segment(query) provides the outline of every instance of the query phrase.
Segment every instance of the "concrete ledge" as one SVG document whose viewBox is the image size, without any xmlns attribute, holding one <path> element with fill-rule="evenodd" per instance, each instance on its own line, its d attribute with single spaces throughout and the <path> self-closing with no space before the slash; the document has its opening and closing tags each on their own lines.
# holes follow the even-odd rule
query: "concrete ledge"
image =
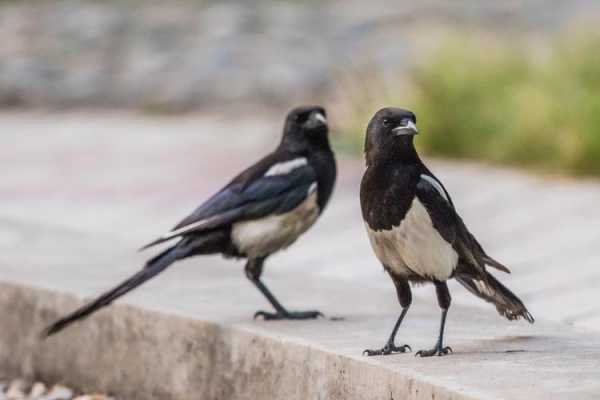
<svg viewBox="0 0 600 400">
<path fill-rule="evenodd" d="M 395 398 L 400 399 L 466 399 L 470 397 L 366 362 L 330 352 L 292 338 L 269 337 L 245 330 L 122 305 L 117 305 L 57 337 L 40 343 L 36 335 L 46 322 L 82 303 L 76 297 L 40 289 L 3 283 L 0 287 L 0 305 L 2 316 L 0 363 L 5 373 L 22 374 L 51 382 L 59 381 L 87 390 L 113 391 L 123 399 L 313 399 Z"/>
<path fill-rule="evenodd" d="M 541 399 L 600 399 L 600 340 L 597 336 L 578 333 L 569 326 L 544 322 L 549 319 L 600 329 L 597 228 L 588 222 L 600 220 L 600 186 L 593 182 L 546 181 L 510 171 L 473 165 L 439 162 L 433 167 L 451 191 L 467 223 L 489 252 L 509 265 L 514 273 L 499 278 L 523 299 L 538 321 L 533 325 L 504 321 L 492 308 L 451 281 L 453 304 L 448 317 L 446 340 L 456 353 L 444 358 L 418 359 L 409 354 L 382 358 L 361 358 L 362 349 L 382 346 L 399 312 L 394 288 L 375 257 L 366 238 L 356 195 L 364 166 L 357 160 L 340 160 L 340 180 L 331 205 L 318 223 L 291 248 L 269 259 L 264 279 L 288 308 L 316 308 L 328 315 L 343 315 L 346 321 L 263 322 L 250 319 L 255 310 L 269 306 L 243 275 L 243 263 L 214 256 L 184 260 L 103 311 L 44 344 L 37 343 L 36 333 L 48 322 L 134 273 L 153 253 L 135 253 L 135 249 L 179 219 L 277 141 L 281 120 L 243 119 L 236 121 L 220 117 L 148 118 L 119 113 L 48 114 L 3 114 L 1 131 L 20 146 L 5 146 L 1 159 L 3 206 L 0 215 L 0 281 L 18 284 L 0 284 L 0 371 L 58 379 L 80 388 L 114 391 L 124 399 L 213 399 L 278 398 L 301 399 L 414 398 Z M 413 304 L 397 338 L 417 350 L 431 346 L 437 334 L 439 315 L 432 286 L 416 287 Z M 523 207 L 523 196 L 541 199 L 530 207 Z M 19 140 L 26 133 L 37 140 Z"/>
<path fill-rule="evenodd" d="M 367 344 L 378 345 L 386 336 L 378 322 L 368 336 L 368 319 L 351 314 L 345 322 L 324 320 L 301 323 L 271 323 L 246 321 L 232 324 L 200 321 L 189 317 L 117 304 L 58 336 L 40 344 L 37 334 L 45 323 L 82 303 L 76 297 L 43 289 L 0 282 L 0 373 L 21 374 L 49 381 L 59 381 L 86 390 L 110 391 L 125 399 L 428 399 L 533 399 L 596 398 L 600 393 L 600 342 L 596 337 L 577 334 L 553 324 L 536 324 L 525 337 L 523 326 L 513 329 L 510 336 L 497 335 L 493 340 L 482 339 L 499 328 L 466 309 L 453 310 L 453 324 L 450 328 L 455 354 L 449 357 L 420 359 L 407 355 L 378 358 L 362 358 L 359 353 Z M 400 336 L 414 347 L 431 342 L 437 319 L 418 310 L 412 315 L 418 326 L 413 325 Z M 431 323 L 421 324 L 422 318 L 431 319 Z"/>
</svg>

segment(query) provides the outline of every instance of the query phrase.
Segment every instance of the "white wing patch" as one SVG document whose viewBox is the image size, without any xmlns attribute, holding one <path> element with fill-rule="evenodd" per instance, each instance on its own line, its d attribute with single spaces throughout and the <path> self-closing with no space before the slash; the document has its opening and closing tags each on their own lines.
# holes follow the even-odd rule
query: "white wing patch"
<svg viewBox="0 0 600 400">
<path fill-rule="evenodd" d="M 445 200 L 449 202 L 449 199 L 445 191 L 442 186 L 437 180 L 430 176 L 425 174 L 421 174 L 420 178 L 426 181 L 433 186 L 436 190 Z"/>
<path fill-rule="evenodd" d="M 294 170 L 307 164 L 307 159 L 303 157 L 275 164 L 271 166 L 264 176 L 268 176 L 283 175 L 287 174 Z"/>
<path fill-rule="evenodd" d="M 401 224 L 389 230 L 374 231 L 367 226 L 368 235 L 373 249 L 380 261 L 395 272 L 404 276 L 414 274 L 427 278 L 446 280 L 450 277 L 458 262 L 458 255 L 450 243 L 446 242 L 435 228 L 427 211 L 421 202 L 416 197 Z"/>
</svg>

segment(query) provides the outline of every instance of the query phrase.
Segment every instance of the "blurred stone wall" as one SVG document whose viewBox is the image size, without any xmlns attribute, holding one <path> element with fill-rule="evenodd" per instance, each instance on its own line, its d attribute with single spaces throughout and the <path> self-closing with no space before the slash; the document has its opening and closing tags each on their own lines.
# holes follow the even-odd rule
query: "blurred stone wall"
<svg viewBox="0 0 600 400">
<path fill-rule="evenodd" d="M 134 0 L 112 1 L 67 1 L 45 0 L 34 1 L 0 0 L 0 106 L 101 106 L 182 109 L 201 107 L 217 102 L 241 101 L 281 105 L 325 93 L 334 84 L 337 72 L 360 65 L 369 65 L 384 69 L 395 69 L 410 62 L 418 42 L 442 26 L 478 26 L 501 31 L 552 31 L 560 28 L 572 17 L 598 8 L 595 0 L 557 1 L 510 1 L 504 2 L 465 0 L 455 2 L 437 1 L 354 0 L 334 1 L 272 1 L 268 0 L 143 2 Z"/>
</svg>

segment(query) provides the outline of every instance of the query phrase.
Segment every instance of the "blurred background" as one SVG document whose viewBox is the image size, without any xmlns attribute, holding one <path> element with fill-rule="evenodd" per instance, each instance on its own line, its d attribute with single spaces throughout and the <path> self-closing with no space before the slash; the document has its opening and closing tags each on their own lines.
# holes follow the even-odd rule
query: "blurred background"
<svg viewBox="0 0 600 400">
<path fill-rule="evenodd" d="M 393 289 L 371 253 L 360 217 L 357 192 L 362 170 L 362 145 L 365 125 L 376 109 L 391 104 L 416 111 L 420 132 L 418 145 L 447 186 L 466 221 L 492 255 L 511 266 L 513 275 L 501 278 L 522 297 L 536 317 L 556 320 L 586 329 L 600 329 L 600 247 L 600 182 L 600 2 L 594 0 L 446 1 L 339 0 L 335 1 L 199 1 L 114 1 L 0 0 L 0 221 L 0 276 L 87 295 L 100 292 L 131 273 L 148 256 L 135 254 L 136 248 L 169 228 L 235 174 L 278 143 L 285 112 L 298 103 L 320 103 L 327 107 L 341 172 L 333 202 L 320 223 L 290 251 L 274 257 L 277 268 L 267 268 L 267 279 L 283 281 L 297 270 L 310 271 L 313 296 L 336 296 L 327 280 L 385 288 L 385 313 L 391 317 L 397 308 Z M 250 315 L 263 300 L 249 284 L 241 292 L 234 288 L 245 279 L 239 268 L 215 257 L 203 270 L 192 260 L 147 285 L 161 290 L 141 290 L 130 296 L 158 305 L 187 286 L 197 298 L 183 306 L 195 311 L 198 303 L 220 305 L 218 293 L 236 291 L 245 315 Z M 206 280 L 231 277 L 201 294 L 194 290 L 191 276 Z M 458 302 L 494 310 L 460 289 L 455 290 Z M 331 300 L 317 301 L 337 310 Z M 338 239 L 323 251 L 333 234 Z"/>
<path fill-rule="evenodd" d="M 366 119 L 382 104 L 395 104 L 415 109 L 426 132 L 420 145 L 429 153 L 447 157 L 465 157 L 532 166 L 546 171 L 596 175 L 600 173 L 600 139 L 596 133 L 600 122 L 600 63 L 598 23 L 600 5 L 593 0 L 474 1 L 334 1 L 177 1 L 166 3 L 157 1 L 35 1 L 2 0 L 0 6 L 0 105 L 4 108 L 40 108 L 58 110 L 77 108 L 102 108 L 135 110 L 150 114 L 175 114 L 237 107 L 242 110 L 284 110 L 301 102 L 320 102 L 329 105 L 343 148 L 359 153 Z"/>
</svg>

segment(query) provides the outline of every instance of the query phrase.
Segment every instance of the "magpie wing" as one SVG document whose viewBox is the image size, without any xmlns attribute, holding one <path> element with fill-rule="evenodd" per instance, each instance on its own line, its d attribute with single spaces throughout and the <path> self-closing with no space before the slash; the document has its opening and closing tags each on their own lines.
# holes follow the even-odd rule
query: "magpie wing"
<svg viewBox="0 0 600 400">
<path fill-rule="evenodd" d="M 200 206 L 191 214 L 174 227 L 171 231 L 143 247 L 142 249 L 191 233 L 198 233 L 222 227 L 240 221 L 260 218 L 272 214 L 281 214 L 294 208 L 307 198 L 309 193 L 316 189 L 316 175 L 311 165 L 305 164 L 296 167 L 289 172 L 277 174 L 250 175 L 248 179 L 242 179 L 238 177 Z"/>
<path fill-rule="evenodd" d="M 432 175 L 426 174 L 422 174 L 417 185 L 417 197 L 425 207 L 435 228 L 446 241 L 451 244 L 462 260 L 473 267 L 481 273 L 485 273 L 485 254 L 481 246 L 467 229 L 463 221 L 456 211 L 447 192 L 441 183 Z"/>
</svg>

